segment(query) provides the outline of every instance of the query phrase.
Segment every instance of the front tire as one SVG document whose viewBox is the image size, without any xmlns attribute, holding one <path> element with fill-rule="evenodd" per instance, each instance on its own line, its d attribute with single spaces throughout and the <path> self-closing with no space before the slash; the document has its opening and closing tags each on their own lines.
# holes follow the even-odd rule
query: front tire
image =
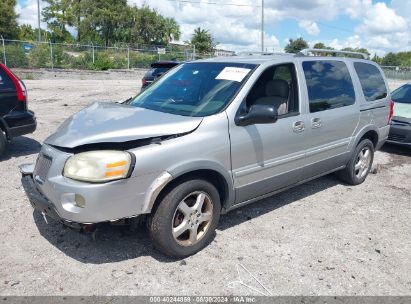
<svg viewBox="0 0 411 304">
<path fill-rule="evenodd" d="M 346 168 L 339 172 L 338 173 L 339 177 L 345 182 L 351 185 L 358 185 L 364 182 L 370 171 L 373 163 L 374 155 L 374 146 L 372 142 L 368 139 L 363 139 L 357 146 L 355 150 L 351 159 L 347 165 Z"/>
<path fill-rule="evenodd" d="M 171 189 L 164 195 L 158 206 L 154 211 L 148 222 L 149 233 L 153 243 L 154 247 L 166 255 L 179 258 L 187 257 L 196 253 L 205 247 L 213 238 L 220 217 L 221 205 L 219 194 L 217 190 L 212 184 L 207 181 L 199 179 L 185 181 Z"/>
<path fill-rule="evenodd" d="M 7 139 L 5 134 L 0 128 L 0 156 L 2 156 L 2 155 L 5 151 L 7 143 Z"/>
</svg>

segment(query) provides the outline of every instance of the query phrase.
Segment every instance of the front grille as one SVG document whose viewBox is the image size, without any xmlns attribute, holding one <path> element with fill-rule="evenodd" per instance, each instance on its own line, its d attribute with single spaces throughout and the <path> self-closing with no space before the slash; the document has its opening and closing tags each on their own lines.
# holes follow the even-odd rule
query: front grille
<svg viewBox="0 0 411 304">
<path fill-rule="evenodd" d="M 52 158 L 46 155 L 42 154 L 40 154 L 37 160 L 34 172 L 34 176 L 36 180 L 43 182 L 46 180 L 48 172 L 51 166 L 52 162 Z"/>
<path fill-rule="evenodd" d="M 389 140 L 391 141 L 402 142 L 406 139 L 406 136 L 395 134 L 389 134 L 388 139 Z"/>
</svg>

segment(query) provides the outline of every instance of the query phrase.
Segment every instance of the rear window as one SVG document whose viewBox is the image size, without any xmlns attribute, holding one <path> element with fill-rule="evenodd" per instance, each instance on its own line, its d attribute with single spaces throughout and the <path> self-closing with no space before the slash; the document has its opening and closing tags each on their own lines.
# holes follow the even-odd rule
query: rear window
<svg viewBox="0 0 411 304">
<path fill-rule="evenodd" d="M 310 113 L 337 108 L 351 105 L 355 103 L 355 94 L 351 77 L 345 63 L 340 61 L 307 61 L 302 63 L 307 84 L 310 107 Z"/>
<path fill-rule="evenodd" d="M 164 73 L 168 71 L 171 68 L 165 67 L 157 67 L 159 68 L 154 68 L 151 70 L 151 74 L 152 76 L 156 76 Z"/>
<path fill-rule="evenodd" d="M 382 74 L 376 66 L 369 64 L 360 62 L 356 62 L 354 65 L 356 71 L 359 78 L 366 101 L 375 101 L 387 97 L 387 90 Z"/>
<path fill-rule="evenodd" d="M 14 87 L 13 83 L 9 77 L 4 70 L 0 67 L 0 90 L 6 90 L 13 89 Z"/>
</svg>

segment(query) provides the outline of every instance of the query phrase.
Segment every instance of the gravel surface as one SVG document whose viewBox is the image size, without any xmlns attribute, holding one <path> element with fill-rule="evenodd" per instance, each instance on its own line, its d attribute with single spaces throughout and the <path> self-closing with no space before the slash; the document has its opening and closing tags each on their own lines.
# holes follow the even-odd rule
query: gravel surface
<svg viewBox="0 0 411 304">
<path fill-rule="evenodd" d="M 123 227 L 101 226 L 95 236 L 81 234 L 52 221 L 47 225 L 38 213 L 34 213 L 23 191 L 17 165 L 34 162 L 42 142 L 68 116 L 94 101 L 100 100 L 111 101 L 123 100 L 138 92 L 142 72 L 136 71 L 136 80 L 77 80 L 55 77 L 38 80 L 26 80 L 30 99 L 30 108 L 36 112 L 38 119 L 38 129 L 34 134 L 18 138 L 10 145 L 7 154 L 0 160 L 0 236 L 0 295 L 244 295 L 411 295 L 411 151 L 388 145 L 375 155 L 376 173 L 370 175 L 364 184 L 354 187 L 342 184 L 333 175 L 327 176 L 232 212 L 222 217 L 215 239 L 205 250 L 185 260 L 174 260 L 164 257 L 152 248 L 145 229 L 133 233 Z"/>
</svg>

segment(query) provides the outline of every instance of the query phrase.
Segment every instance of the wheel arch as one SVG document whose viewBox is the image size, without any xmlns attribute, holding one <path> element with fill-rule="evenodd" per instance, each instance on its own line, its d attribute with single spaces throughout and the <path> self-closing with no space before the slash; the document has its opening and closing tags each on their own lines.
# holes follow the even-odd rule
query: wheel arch
<svg viewBox="0 0 411 304">
<path fill-rule="evenodd" d="M 373 144 L 374 145 L 374 149 L 376 149 L 378 145 L 380 139 L 379 136 L 378 128 L 375 126 L 369 125 L 362 129 L 358 134 L 356 138 L 355 143 L 353 146 L 352 151 L 354 151 L 357 146 L 361 141 L 365 139 L 369 139 Z"/>
<path fill-rule="evenodd" d="M 187 180 L 198 178 L 208 181 L 215 186 L 219 193 L 221 200 L 221 205 L 223 211 L 234 202 L 234 192 L 232 179 L 230 174 L 221 167 L 213 163 L 200 161 L 200 163 L 191 163 L 168 170 L 172 177 L 172 179 L 166 183 L 153 201 L 152 207 L 150 211 L 153 211 L 157 207 L 161 200 L 168 191 L 177 185 Z"/>
</svg>

